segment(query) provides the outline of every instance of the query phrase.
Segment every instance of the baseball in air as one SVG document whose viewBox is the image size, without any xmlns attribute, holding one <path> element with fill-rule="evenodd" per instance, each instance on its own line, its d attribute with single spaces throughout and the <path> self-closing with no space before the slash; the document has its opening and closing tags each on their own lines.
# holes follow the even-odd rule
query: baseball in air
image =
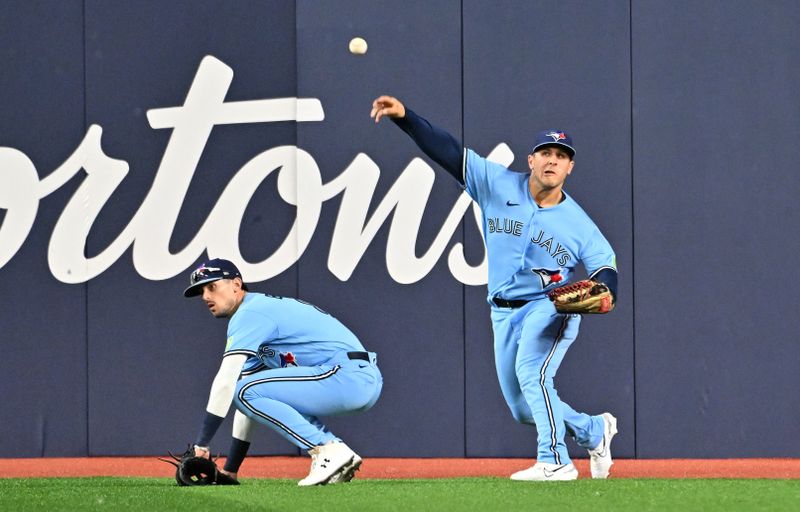
<svg viewBox="0 0 800 512">
<path fill-rule="evenodd" d="M 350 40 L 349 46 L 349 50 L 352 54 L 357 55 L 362 55 L 366 53 L 368 47 L 367 43 L 362 37 L 356 37 Z"/>
</svg>

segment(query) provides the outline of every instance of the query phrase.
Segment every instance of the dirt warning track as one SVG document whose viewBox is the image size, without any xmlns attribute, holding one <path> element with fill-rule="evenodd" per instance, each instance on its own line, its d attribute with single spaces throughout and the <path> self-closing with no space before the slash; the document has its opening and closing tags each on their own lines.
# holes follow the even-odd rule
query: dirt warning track
<svg viewBox="0 0 800 512">
<path fill-rule="evenodd" d="M 645 460 L 617 459 L 611 471 L 611 478 L 800 478 L 800 459 L 651 459 Z M 4 459 L 0 472 L 0 478 L 115 476 L 170 477 L 175 473 L 173 467 L 152 457 L 91 457 L 87 458 L 26 458 Z M 407 458 L 366 458 L 357 476 L 359 479 L 372 478 L 441 478 L 490 476 L 507 477 L 513 472 L 530 466 L 532 461 L 525 459 L 480 458 L 476 459 L 450 458 L 427 459 Z M 308 473 L 309 457 L 254 456 L 246 459 L 240 471 L 240 478 L 282 478 L 301 479 Z M 587 459 L 574 460 L 582 478 L 589 478 L 589 464 Z M 220 467 L 224 462 L 224 457 L 218 460 Z"/>
</svg>

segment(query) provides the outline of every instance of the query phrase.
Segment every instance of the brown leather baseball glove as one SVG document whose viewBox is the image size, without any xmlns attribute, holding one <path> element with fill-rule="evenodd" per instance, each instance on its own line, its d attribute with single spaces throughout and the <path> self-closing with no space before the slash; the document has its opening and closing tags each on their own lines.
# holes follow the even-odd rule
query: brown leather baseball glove
<svg viewBox="0 0 800 512">
<path fill-rule="evenodd" d="M 555 289 L 548 293 L 548 297 L 554 304 L 556 309 L 559 313 L 578 314 L 598 314 L 610 312 L 614 307 L 613 296 L 607 286 L 603 283 L 587 279 L 568 284 Z"/>
</svg>

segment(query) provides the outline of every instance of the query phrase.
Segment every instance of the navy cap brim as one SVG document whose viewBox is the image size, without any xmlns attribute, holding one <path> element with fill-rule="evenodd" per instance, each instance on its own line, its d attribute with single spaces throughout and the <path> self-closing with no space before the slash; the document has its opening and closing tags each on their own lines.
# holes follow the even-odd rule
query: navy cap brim
<svg viewBox="0 0 800 512">
<path fill-rule="evenodd" d="M 205 284 L 223 279 L 226 277 L 219 276 L 217 277 L 212 277 L 198 282 L 192 285 L 185 289 L 183 293 L 185 298 L 197 296 L 202 294 L 202 289 Z"/>
<path fill-rule="evenodd" d="M 571 157 L 574 157 L 576 152 L 574 148 L 564 143 L 558 142 L 544 142 L 533 147 L 531 154 L 536 152 L 538 150 L 543 147 L 550 146 L 558 146 L 562 147 L 567 150 L 568 153 L 570 153 Z"/>
</svg>

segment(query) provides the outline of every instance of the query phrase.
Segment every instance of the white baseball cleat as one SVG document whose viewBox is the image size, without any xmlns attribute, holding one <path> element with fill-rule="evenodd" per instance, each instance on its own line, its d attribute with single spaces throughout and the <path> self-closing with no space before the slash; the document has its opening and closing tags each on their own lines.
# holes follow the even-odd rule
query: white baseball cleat
<svg viewBox="0 0 800 512">
<path fill-rule="evenodd" d="M 607 411 L 601 415 L 604 422 L 604 433 L 603 438 L 598 446 L 593 449 L 588 450 L 590 457 L 590 467 L 592 479 L 605 479 L 609 476 L 609 472 L 613 462 L 611 454 L 610 445 L 613 438 L 617 433 L 617 419 Z"/>
<path fill-rule="evenodd" d="M 362 463 L 362 458 L 354 453 L 354 456 L 350 463 L 344 466 L 329 479 L 328 484 L 343 483 L 351 481 L 354 478 L 355 474 L 359 469 Z"/>
<path fill-rule="evenodd" d="M 511 480 L 524 481 L 563 481 L 576 480 L 578 477 L 578 472 L 576 468 L 572 463 L 568 464 L 555 464 L 538 462 L 530 468 L 519 471 L 511 475 Z"/>
<path fill-rule="evenodd" d="M 299 486 L 323 485 L 350 481 L 361 464 L 362 459 L 343 442 L 333 442 L 323 445 L 317 446 L 308 451 L 312 459 L 310 473 L 303 479 L 298 482 Z"/>
</svg>

